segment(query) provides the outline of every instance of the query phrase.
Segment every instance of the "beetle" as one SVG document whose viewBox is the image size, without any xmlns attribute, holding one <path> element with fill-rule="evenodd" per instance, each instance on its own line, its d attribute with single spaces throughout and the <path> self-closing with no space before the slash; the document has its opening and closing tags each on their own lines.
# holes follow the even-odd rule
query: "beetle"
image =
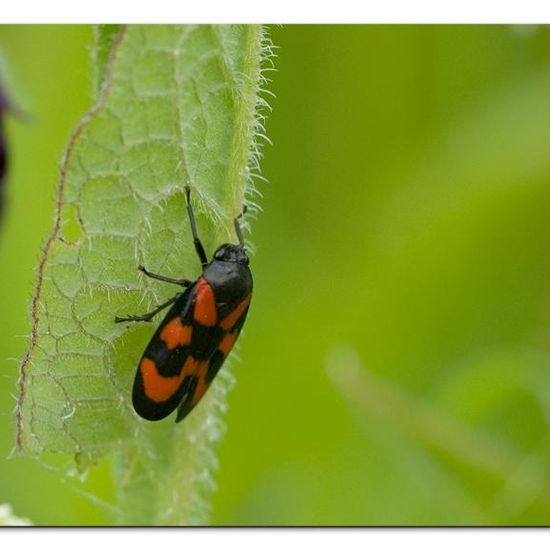
<svg viewBox="0 0 550 550">
<path fill-rule="evenodd" d="M 152 337 L 142 356 L 137 369 L 133 386 L 132 399 L 134 410 L 144 419 L 155 421 L 165 418 L 177 408 L 176 422 L 183 420 L 201 399 L 232 349 L 246 319 L 252 295 L 253 281 L 239 220 L 245 212 L 233 220 L 238 244 L 221 244 L 209 262 L 198 234 L 190 197 L 191 191 L 189 186 L 185 186 L 186 206 L 195 249 L 202 266 L 202 273 L 197 280 L 176 279 L 150 272 L 143 266 L 137 267 L 143 274 L 153 279 L 181 286 L 186 289 L 146 314 L 115 318 L 116 323 L 128 322 L 151 321 L 156 314 L 168 307 L 172 306 Z"/>
</svg>

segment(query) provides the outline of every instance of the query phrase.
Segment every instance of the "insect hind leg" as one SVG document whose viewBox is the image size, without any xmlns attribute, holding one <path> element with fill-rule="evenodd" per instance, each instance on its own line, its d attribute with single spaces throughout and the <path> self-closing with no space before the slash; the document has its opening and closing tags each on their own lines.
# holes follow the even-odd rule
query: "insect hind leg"
<svg viewBox="0 0 550 550">
<path fill-rule="evenodd" d="M 179 293 L 167 301 L 159 305 L 154 309 L 150 312 L 146 313 L 142 315 L 132 315 L 125 317 L 115 317 L 115 323 L 130 322 L 150 322 L 155 315 L 175 302 L 180 295 Z"/>
</svg>

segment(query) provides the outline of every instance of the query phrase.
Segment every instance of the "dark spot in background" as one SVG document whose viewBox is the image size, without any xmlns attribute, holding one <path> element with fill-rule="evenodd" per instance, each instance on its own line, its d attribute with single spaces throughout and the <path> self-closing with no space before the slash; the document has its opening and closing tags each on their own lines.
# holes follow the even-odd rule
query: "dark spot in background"
<svg viewBox="0 0 550 550">
<path fill-rule="evenodd" d="M 4 119 L 5 115 L 8 110 L 8 101 L 4 89 L 0 86 L 0 218 L 3 215 L 5 202 L 5 185 L 7 170 L 7 148 L 5 134 Z"/>
</svg>

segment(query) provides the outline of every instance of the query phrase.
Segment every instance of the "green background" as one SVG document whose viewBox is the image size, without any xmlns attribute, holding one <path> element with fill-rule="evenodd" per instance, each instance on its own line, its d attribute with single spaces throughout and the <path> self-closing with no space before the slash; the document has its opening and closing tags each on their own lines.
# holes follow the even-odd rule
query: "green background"
<svg viewBox="0 0 550 550">
<path fill-rule="evenodd" d="M 255 295 L 234 371 L 238 383 L 229 396 L 228 429 L 219 453 L 218 490 L 212 501 L 212 524 L 339 525 L 362 524 L 550 524 L 550 314 L 550 29 L 543 27 L 491 26 L 286 26 L 271 28 L 278 55 L 270 89 L 276 96 L 266 130 L 274 145 L 264 148 L 263 212 L 253 226 Z M 0 502 L 11 503 L 16 513 L 42 525 L 106 524 L 114 497 L 108 462 L 93 469 L 84 483 L 58 476 L 68 459 L 53 457 L 48 468 L 29 458 L 11 457 L 18 360 L 26 349 L 30 327 L 28 311 L 40 249 L 51 227 L 59 161 L 71 131 L 90 104 L 90 26 L 0 27 L 0 51 L 11 96 L 29 116 L 7 120 L 11 167 L 7 187 L 7 211 L 0 228 L 0 457 Z M 365 384 L 345 384 L 353 352 L 361 362 Z"/>
</svg>

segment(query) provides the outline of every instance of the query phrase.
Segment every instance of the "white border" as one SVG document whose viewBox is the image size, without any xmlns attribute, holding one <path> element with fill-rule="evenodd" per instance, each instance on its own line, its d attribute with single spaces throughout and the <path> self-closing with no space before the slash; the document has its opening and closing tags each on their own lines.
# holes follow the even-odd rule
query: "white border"
<svg viewBox="0 0 550 550">
<path fill-rule="evenodd" d="M 296 23 L 550 23 L 550 2 L 545 0 L 341 0 L 330 2 L 323 0 L 111 0 L 4 0 L 0 12 L 0 23 L 95 23 L 100 22 L 123 23 Z"/>
<path fill-rule="evenodd" d="M 546 529 L 372 529 L 365 528 L 341 529 L 62 529 L 15 528 L 0 531 L 0 541 L 3 548 L 21 548 L 25 540 L 41 548 L 54 548 L 58 550 L 97 550 L 101 544 L 108 548 L 119 548 L 121 544 L 133 550 L 164 548 L 243 550 L 275 550 L 299 548 L 313 548 L 317 550 L 340 548 L 355 550 L 419 549 L 424 550 L 469 550 L 497 548 L 501 550 L 514 550 L 525 547 L 531 550 L 547 550 L 550 542 L 550 531 Z"/>
</svg>

